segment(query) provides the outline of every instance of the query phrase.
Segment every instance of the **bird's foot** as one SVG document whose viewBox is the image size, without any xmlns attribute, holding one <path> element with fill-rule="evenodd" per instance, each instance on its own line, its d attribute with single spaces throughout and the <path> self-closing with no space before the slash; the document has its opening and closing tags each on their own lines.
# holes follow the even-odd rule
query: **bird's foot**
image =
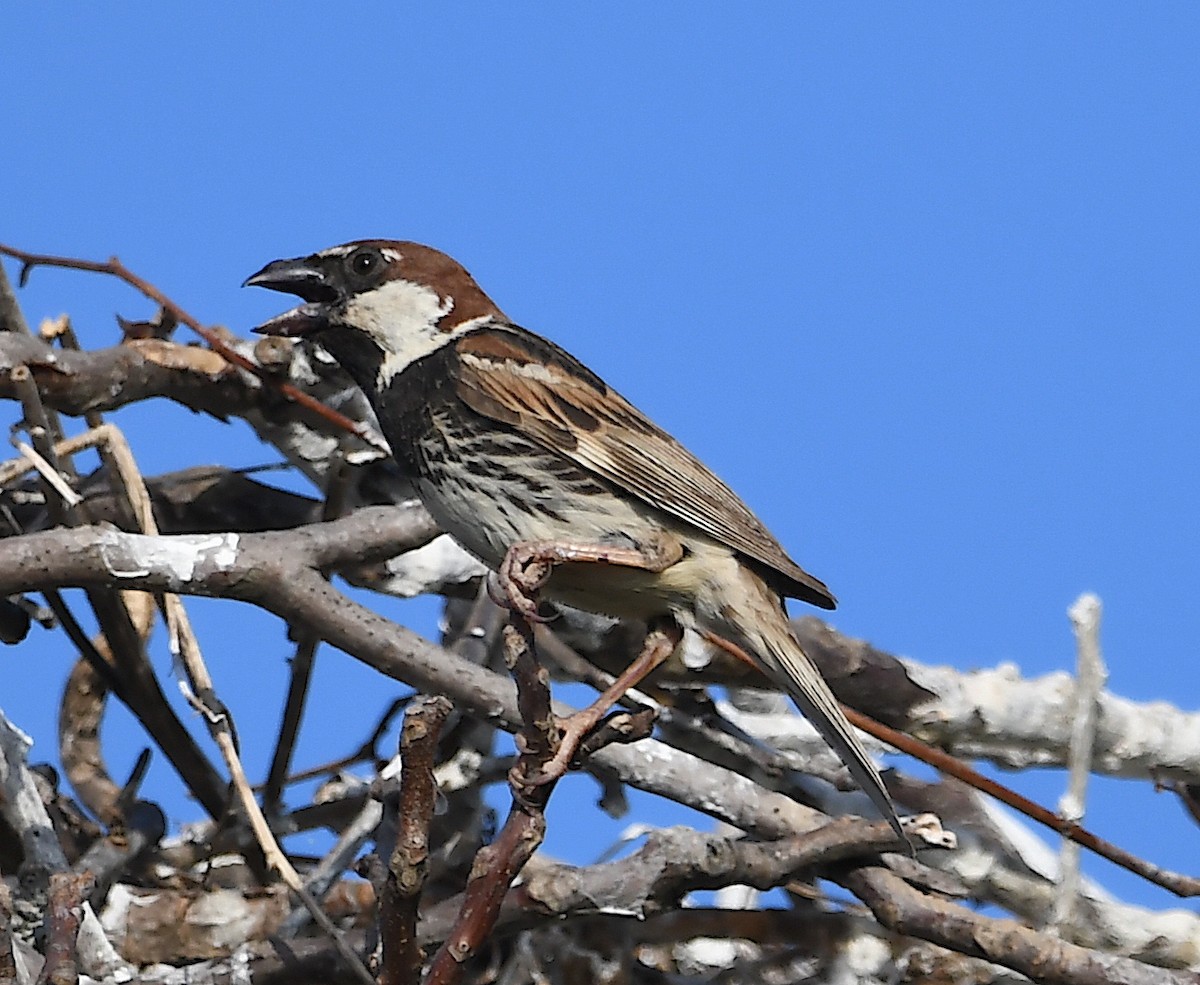
<svg viewBox="0 0 1200 985">
<path fill-rule="evenodd" d="M 587 710 L 564 719 L 555 718 L 560 743 L 555 755 L 529 776 L 515 767 L 509 777 L 515 784 L 531 791 L 555 782 L 572 769 L 578 768 L 589 756 L 611 744 L 632 743 L 651 736 L 658 716 L 658 708 L 645 707 L 635 711 L 617 711 L 597 720 L 596 715 Z"/>
<path fill-rule="evenodd" d="M 566 774 L 581 753 L 590 753 L 612 741 L 633 741 L 651 733 L 654 713 L 614 717 L 609 728 L 605 716 L 622 698 L 672 654 L 682 638 L 682 630 L 671 620 L 663 620 L 648 631 L 641 653 L 625 670 L 591 705 L 565 718 L 556 718 L 555 723 L 559 731 L 559 743 L 554 755 L 540 767 L 537 773 L 517 778 L 521 784 L 530 787 L 539 787 L 556 781 Z"/>
<path fill-rule="evenodd" d="M 565 718 L 556 718 L 555 723 L 559 732 L 559 743 L 557 751 L 549 760 L 542 764 L 536 773 L 520 777 L 520 784 L 527 787 L 541 787 L 555 782 L 563 777 L 571 768 L 585 740 L 600 722 L 603 717 L 603 712 L 596 714 L 594 705 Z"/>
<path fill-rule="evenodd" d="M 538 549 L 541 545 L 533 543 L 518 543 L 508 550 L 493 580 L 489 577 L 488 586 L 489 595 L 496 604 L 508 609 L 532 624 L 550 622 L 552 617 L 543 616 L 539 611 L 537 594 L 549 578 L 554 566 L 551 560 L 539 553 Z"/>
<path fill-rule="evenodd" d="M 546 585 L 557 565 L 568 563 L 595 563 L 659 573 L 683 557 L 683 548 L 677 539 L 664 533 L 658 541 L 644 548 L 568 541 L 531 541 L 514 543 L 507 551 L 496 573 L 496 586 L 488 585 L 494 601 L 532 623 L 543 623 L 549 620 L 538 612 L 537 594 Z"/>
</svg>

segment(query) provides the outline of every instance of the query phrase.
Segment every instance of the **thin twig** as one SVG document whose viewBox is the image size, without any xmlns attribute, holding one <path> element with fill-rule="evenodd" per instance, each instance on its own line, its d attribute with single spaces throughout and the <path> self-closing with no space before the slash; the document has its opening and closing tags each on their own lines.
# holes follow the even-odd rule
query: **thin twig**
<svg viewBox="0 0 1200 985">
<path fill-rule="evenodd" d="M 268 816 L 276 816 L 281 812 L 282 796 L 301 723 L 306 699 L 311 681 L 315 657 L 320 641 L 315 635 L 304 633 L 298 644 L 291 663 L 289 682 L 283 715 L 263 794 L 263 807 Z"/>
<path fill-rule="evenodd" d="M 18 282 L 23 287 L 31 271 L 39 265 L 105 274 L 116 277 L 133 287 L 202 337 L 212 349 L 232 364 L 252 374 L 290 399 L 338 428 L 354 435 L 381 451 L 388 452 L 387 446 L 368 425 L 356 422 L 327 406 L 293 385 L 278 379 L 225 343 L 218 333 L 204 325 L 147 280 L 132 272 L 115 255 L 105 262 L 29 252 L 0 244 L 0 255 L 8 255 L 22 264 Z"/>
<path fill-rule="evenodd" d="M 1200 896 L 1200 879 L 1161 868 L 1093 834 L 1073 821 L 1061 817 L 1009 788 L 982 775 L 959 759 L 875 720 L 848 706 L 842 705 L 848 720 L 857 728 L 990 796 L 1119 866 L 1182 897 Z"/>
<path fill-rule="evenodd" d="M 21 403 L 25 427 L 33 447 L 21 449 L 22 442 L 13 441 L 25 457 L 31 461 L 41 477 L 46 493 L 47 510 L 55 523 L 78 527 L 81 521 L 77 508 L 81 500 L 65 482 L 60 474 L 58 457 L 53 446 L 50 422 L 29 366 L 19 365 L 11 369 L 9 377 Z M 57 499 L 50 492 L 58 493 Z"/>
<path fill-rule="evenodd" d="M 291 662 L 289 682 L 282 719 L 264 790 L 263 807 L 267 816 L 275 816 L 280 812 L 282 795 L 303 718 L 314 669 L 316 655 L 321 641 L 315 634 L 303 633 L 298 640 L 295 654 Z M 344 455 L 338 453 L 330 471 L 321 516 L 323 520 L 335 519 L 344 512 L 349 483 L 349 471 Z"/>
<path fill-rule="evenodd" d="M 27 461 L 32 469 L 38 472 L 39 476 L 57 493 L 60 501 L 66 504 L 68 509 L 72 509 L 78 506 L 83 500 L 67 483 L 55 468 L 31 445 L 18 439 L 13 443 L 18 451 Z"/>
<path fill-rule="evenodd" d="M 123 686 L 109 662 L 105 660 L 67 604 L 61 592 L 56 589 L 49 589 L 42 593 L 48 606 L 69 639 L 84 660 L 93 668 L 109 689 L 128 705 L 130 703 L 128 694 L 123 692 Z"/>
<path fill-rule="evenodd" d="M 318 901 L 324 900 L 339 878 L 355 859 L 366 842 L 375 836 L 384 812 L 381 803 L 373 798 L 364 798 L 361 810 L 340 832 L 334 845 L 318 863 L 306 872 L 305 888 Z M 283 939 L 292 939 L 305 927 L 310 918 L 309 910 L 301 906 L 294 908 L 279 928 L 278 936 Z M 299 831 L 305 829 L 300 812 L 293 812 L 288 818 L 290 830 Z"/>
<path fill-rule="evenodd" d="M 58 324 L 58 329 L 55 336 L 62 348 L 79 352 L 81 348 L 69 316 L 64 314 Z M 93 410 L 86 410 L 83 417 L 89 429 L 95 429 L 101 427 L 104 423 L 103 415 L 99 411 Z M 106 447 L 97 449 L 102 462 L 112 468 L 114 467 L 110 461 Z M 59 420 L 58 411 L 50 408 L 47 414 L 54 423 Z M 64 463 L 70 463 L 70 470 L 74 471 L 73 460 L 69 454 L 62 453 Z M 56 425 L 57 439 L 61 440 L 64 436 L 60 425 Z"/>
<path fill-rule="evenodd" d="M 394 700 L 375 725 L 368 739 L 353 752 L 343 757 L 288 774 L 284 783 L 290 785 L 300 783 L 322 776 L 330 776 L 350 767 L 363 763 L 377 764 L 387 758 L 379 755 L 376 745 L 388 730 L 395 715 L 407 705 L 411 696 L 405 696 Z"/>
<path fill-rule="evenodd" d="M 1099 598 L 1091 594 L 1082 594 L 1068 611 L 1077 645 L 1077 677 L 1069 754 L 1069 771 L 1068 790 L 1059 801 L 1059 814 L 1068 821 L 1079 823 L 1084 818 L 1086 793 L 1092 762 L 1097 720 L 1097 701 L 1107 679 L 1107 673 L 1100 650 L 1099 633 L 1102 606 Z M 1070 925 L 1079 888 L 1079 846 L 1071 839 L 1064 837 L 1060 854 L 1060 872 L 1051 925 L 1062 932 Z"/>
<path fill-rule="evenodd" d="M 54 408 L 41 407 L 43 419 L 37 423 L 44 428 L 47 443 L 52 444 L 64 438 L 64 432 L 59 414 Z M 65 476 L 71 481 L 76 481 L 78 477 L 74 464 L 70 459 L 66 458 L 59 464 Z M 27 367 L 17 367 L 18 371 L 22 369 L 29 374 L 29 385 L 34 386 L 32 375 Z M 69 330 L 69 322 L 64 314 L 63 319 Z M 22 323 L 28 333 L 28 326 L 22 317 Z M 39 398 L 38 403 L 42 404 Z"/>
</svg>

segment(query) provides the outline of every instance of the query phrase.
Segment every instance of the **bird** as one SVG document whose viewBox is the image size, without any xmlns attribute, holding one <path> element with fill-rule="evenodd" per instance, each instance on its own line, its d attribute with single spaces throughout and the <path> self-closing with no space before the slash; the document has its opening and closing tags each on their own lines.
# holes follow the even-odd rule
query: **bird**
<svg viewBox="0 0 1200 985">
<path fill-rule="evenodd" d="M 784 597 L 832 610 L 837 602 L 824 584 L 801 568 L 739 497 L 681 444 L 559 345 L 511 321 L 458 261 L 434 248 L 409 241 L 358 240 L 297 258 L 273 260 L 244 283 L 296 295 L 303 303 L 255 327 L 257 333 L 308 339 L 326 349 L 368 397 L 397 464 L 414 480 L 420 499 L 439 526 L 495 573 L 512 608 L 538 619 L 532 589 L 564 605 L 668 628 L 667 653 L 687 629 L 752 663 L 787 691 L 906 845 L 906 836 L 879 773 L 821 675 L 789 628 Z"/>
</svg>

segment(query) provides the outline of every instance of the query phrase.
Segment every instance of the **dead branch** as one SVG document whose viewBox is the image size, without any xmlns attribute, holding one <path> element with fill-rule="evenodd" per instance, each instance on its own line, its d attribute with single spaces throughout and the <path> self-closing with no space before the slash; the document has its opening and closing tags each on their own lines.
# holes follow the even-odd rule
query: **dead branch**
<svg viewBox="0 0 1200 985">
<path fill-rule="evenodd" d="M 1069 774 L 1068 789 L 1059 801 L 1059 815 L 1076 823 L 1081 822 L 1084 815 L 1085 800 L 1094 749 L 1096 700 L 1103 688 L 1107 675 L 1099 646 L 1100 599 L 1094 595 L 1086 594 L 1079 597 L 1069 611 L 1077 643 L 1077 683 L 1069 757 Z M 1079 845 L 1069 838 L 1061 845 L 1059 888 L 1052 925 L 1056 928 L 1070 926 L 1080 885 Z"/>
<path fill-rule="evenodd" d="M 104 529 L 52 530 L 0 542 L 0 594 L 19 584 L 26 589 L 70 585 L 123 584 L 126 588 L 234 598 L 260 605 L 296 626 L 307 627 L 340 648 L 384 672 L 427 692 L 443 693 L 459 704 L 513 728 L 520 721 L 512 688 L 490 673 L 463 661 L 344 597 L 324 582 L 319 572 L 342 564 L 393 556 L 432 535 L 435 529 L 422 510 L 364 509 L 344 519 L 281 533 L 148 537 Z M 627 746 L 610 746 L 597 754 L 600 763 L 632 785 L 682 801 L 736 826 L 769 837 L 809 830 L 821 824 L 823 816 L 726 770 L 696 766 L 700 760 L 656 743 L 640 743 L 636 754 Z"/>
<path fill-rule="evenodd" d="M 1071 819 L 1059 816 L 1033 801 L 979 773 L 958 759 L 871 719 L 847 707 L 846 712 L 851 723 L 903 751 L 911 753 L 945 773 L 991 796 L 1076 843 L 1155 884 L 1163 887 L 1182 897 L 1200 896 L 1200 879 L 1161 868 L 1092 833 Z"/>
<path fill-rule="evenodd" d="M 79 979 L 79 970 L 76 958 L 76 940 L 83 912 L 83 905 L 91 891 L 94 881 L 90 873 L 75 874 L 57 873 L 51 876 L 45 922 L 47 938 L 44 963 L 37 985 L 76 985 Z"/>
<path fill-rule="evenodd" d="M 16 585 L 110 583 L 116 580 L 142 590 L 167 589 L 244 598 L 312 628 L 331 642 L 388 673 L 427 689 L 444 691 L 462 703 L 511 726 L 518 720 L 515 696 L 504 679 L 466 663 L 347 601 L 322 581 L 313 566 L 335 566 L 349 555 L 385 556 L 402 550 L 404 536 L 412 536 L 401 510 L 365 510 L 337 523 L 316 525 L 284 534 L 248 534 L 237 538 L 149 538 L 84 528 L 29 535 L 0 544 L 0 592 Z M 605 765 L 627 782 L 692 803 L 745 829 L 773 836 L 812 829 L 818 819 L 787 799 L 756 787 L 747 780 L 650 741 L 631 747 L 610 747 L 597 754 Z M 176 562 L 187 558 L 191 574 L 182 578 Z"/>
<path fill-rule="evenodd" d="M 896 931 L 928 940 L 967 955 L 983 958 L 1050 985 L 1166 985 L 1170 983 L 1194 985 L 1200 977 L 1190 972 L 1176 972 L 1084 948 L 1009 920 L 985 917 L 917 890 L 882 868 L 866 867 L 836 878 L 867 903 L 882 924 Z"/>
<path fill-rule="evenodd" d="M 645 845 L 626 859 L 581 868 L 542 860 L 531 866 L 522 885 L 507 892 L 497 930 L 518 923 L 527 927 L 531 918 L 554 919 L 604 913 L 644 919 L 675 909 L 689 892 L 741 884 L 767 889 L 783 885 L 802 872 L 902 847 L 888 824 L 846 818 L 835 820 L 808 834 L 765 842 L 703 834 L 681 826 L 649 832 Z M 463 903 L 458 896 L 440 904 L 422 917 L 421 940 L 438 940 L 449 934 L 450 922 Z"/>
<path fill-rule="evenodd" d="M 217 332 L 205 326 L 149 282 L 126 268 L 116 256 L 101 262 L 58 256 L 31 253 L 0 244 L 0 254 L 12 257 L 22 264 L 19 283 L 23 285 L 33 269 L 39 266 L 50 266 L 111 275 L 125 282 L 153 301 L 178 322 L 186 325 L 202 337 L 215 353 L 227 362 L 272 384 L 287 398 L 311 413 L 328 421 L 332 426 L 369 441 L 378 442 L 369 427 L 356 422 L 329 408 L 289 383 L 278 381 L 256 364 L 226 344 Z"/>
<path fill-rule="evenodd" d="M 430 961 L 425 985 L 450 985 L 461 977 L 465 962 L 474 955 L 494 929 L 507 889 L 544 840 L 546 825 L 544 810 L 556 782 L 533 783 L 558 751 L 559 734 L 552 707 L 548 675 L 534 657 L 532 624 L 514 614 L 503 630 L 506 662 L 516 685 L 521 724 L 518 734 L 518 760 L 510 772 L 513 800 L 506 823 L 494 841 L 477 852 L 457 916 L 441 946 Z"/>
<path fill-rule="evenodd" d="M 430 849 L 429 838 L 437 789 L 433 771 L 439 734 L 453 707 L 445 698 L 435 697 L 415 700 L 406 712 L 401 741 L 403 764 L 398 809 L 398 832 L 380 905 L 380 917 L 383 957 L 380 985 L 408 985 L 418 980 L 423 962 L 423 955 L 416 933 L 419 903 L 425 879 Z"/>
</svg>

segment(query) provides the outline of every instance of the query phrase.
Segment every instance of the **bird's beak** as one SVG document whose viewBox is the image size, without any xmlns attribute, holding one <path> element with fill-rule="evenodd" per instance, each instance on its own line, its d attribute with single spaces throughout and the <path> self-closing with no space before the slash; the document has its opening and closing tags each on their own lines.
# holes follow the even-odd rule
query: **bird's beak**
<svg viewBox="0 0 1200 985">
<path fill-rule="evenodd" d="M 275 317 L 253 329 L 255 333 L 294 337 L 308 336 L 328 328 L 329 305 L 338 299 L 338 290 L 330 282 L 324 266 L 317 257 L 273 261 L 247 279 L 242 286 L 256 286 L 296 295 L 303 299 L 306 303 Z"/>
</svg>

